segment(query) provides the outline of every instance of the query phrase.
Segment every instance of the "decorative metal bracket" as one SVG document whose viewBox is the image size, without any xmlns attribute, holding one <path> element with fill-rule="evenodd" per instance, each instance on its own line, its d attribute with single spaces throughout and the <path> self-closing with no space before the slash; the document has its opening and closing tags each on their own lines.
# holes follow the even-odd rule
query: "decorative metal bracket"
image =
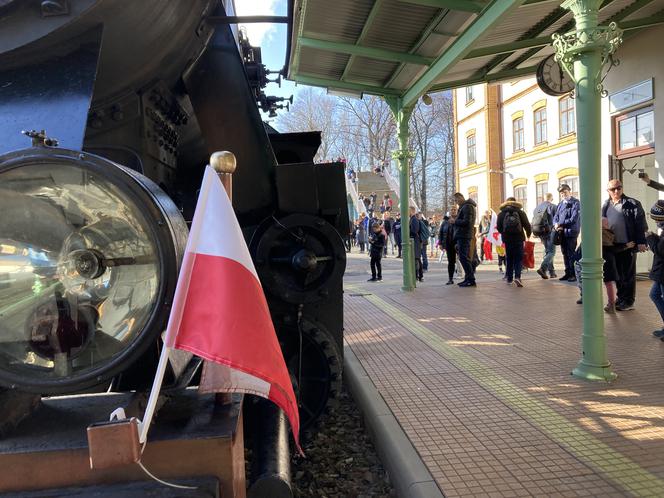
<svg viewBox="0 0 664 498">
<path fill-rule="evenodd" d="M 398 161 L 397 166 L 400 171 L 401 168 L 401 161 L 404 159 L 413 159 L 416 155 L 414 151 L 410 150 L 397 149 L 397 150 L 392 151 L 392 158 Z"/>
<path fill-rule="evenodd" d="M 45 130 L 38 131 L 36 130 L 31 130 L 27 131 L 25 130 L 21 132 L 21 133 L 32 139 L 32 146 L 35 147 L 41 146 L 44 147 L 57 147 L 59 142 L 56 138 L 49 137 L 45 134 Z"/>
<path fill-rule="evenodd" d="M 602 96 L 606 97 L 608 93 L 603 87 L 603 81 L 612 67 L 619 65 L 619 60 L 613 56 L 623 41 L 623 31 L 613 22 L 606 26 L 598 26 L 592 29 L 578 30 L 563 34 L 553 34 L 553 46 L 556 52 L 555 59 L 570 76 L 575 81 L 573 66 L 574 62 L 581 53 L 592 51 L 601 51 L 601 65 L 598 73 L 595 77 L 595 87 Z"/>
</svg>

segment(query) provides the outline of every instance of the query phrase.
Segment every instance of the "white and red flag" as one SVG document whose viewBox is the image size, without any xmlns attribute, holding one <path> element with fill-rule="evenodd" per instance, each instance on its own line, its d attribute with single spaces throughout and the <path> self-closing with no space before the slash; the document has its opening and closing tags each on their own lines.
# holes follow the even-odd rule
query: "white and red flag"
<svg viewBox="0 0 664 498">
<path fill-rule="evenodd" d="M 491 210 L 492 216 L 491 214 L 491 219 L 488 237 L 491 243 L 499 247 L 503 244 L 501 235 L 497 228 L 497 216 L 495 212 Z"/>
<path fill-rule="evenodd" d="M 165 350 L 175 348 L 188 351 L 215 364 L 216 386 L 221 391 L 254 394 L 270 399 L 284 411 L 289 420 L 296 444 L 299 450 L 299 412 L 291 382 L 272 322 L 266 299 L 230 201 L 216 172 L 208 166 L 205 172 L 191 228 L 165 337 Z M 147 435 L 147 426 L 142 429 Z"/>
</svg>

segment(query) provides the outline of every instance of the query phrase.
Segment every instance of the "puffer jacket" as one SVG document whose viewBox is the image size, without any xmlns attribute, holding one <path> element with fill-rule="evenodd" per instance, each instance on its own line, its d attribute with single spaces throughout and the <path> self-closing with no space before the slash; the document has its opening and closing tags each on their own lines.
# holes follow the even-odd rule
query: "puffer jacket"
<svg viewBox="0 0 664 498">
<path fill-rule="evenodd" d="M 463 239 L 471 239 L 474 237 L 474 233 L 477 209 L 476 203 L 471 199 L 467 199 L 459 208 L 454 224 L 454 240 Z"/>
<path fill-rule="evenodd" d="M 516 201 L 507 201 L 500 206 L 500 212 L 498 215 L 496 225 L 504 243 L 508 244 L 516 242 L 524 242 L 526 239 L 526 234 L 529 239 L 532 231 L 530 223 L 527 216 L 522 208 L 522 204 Z M 508 212 L 517 212 L 521 221 L 521 225 L 523 229 L 520 234 L 516 234 L 504 233 L 504 221 L 505 217 Z"/>
</svg>

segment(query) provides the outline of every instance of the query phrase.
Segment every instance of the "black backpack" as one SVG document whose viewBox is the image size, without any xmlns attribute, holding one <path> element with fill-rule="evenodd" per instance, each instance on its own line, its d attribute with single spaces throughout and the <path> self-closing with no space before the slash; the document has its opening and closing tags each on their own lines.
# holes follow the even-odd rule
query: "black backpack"
<svg viewBox="0 0 664 498">
<path fill-rule="evenodd" d="M 536 208 L 533 217 L 531 225 L 532 227 L 532 233 L 536 236 L 544 236 L 549 234 L 551 229 L 551 224 L 550 215 L 546 205 L 542 204 Z"/>
<path fill-rule="evenodd" d="M 503 233 L 507 235 L 518 235 L 523 233 L 523 228 L 522 226 L 519 212 L 515 210 L 510 210 L 505 212 L 505 216 L 503 222 Z"/>
</svg>

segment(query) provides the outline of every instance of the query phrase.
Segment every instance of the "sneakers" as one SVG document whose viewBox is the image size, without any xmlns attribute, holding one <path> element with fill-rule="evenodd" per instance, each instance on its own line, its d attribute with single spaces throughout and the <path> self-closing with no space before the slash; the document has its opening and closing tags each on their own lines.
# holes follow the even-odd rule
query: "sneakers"
<svg viewBox="0 0 664 498">
<path fill-rule="evenodd" d="M 459 284 L 459 287 L 476 287 L 476 283 L 473 281 L 466 281 Z"/>
<path fill-rule="evenodd" d="M 580 304 L 579 305 L 583 304 L 583 300 L 584 299 L 580 298 L 576 301 L 576 304 Z"/>
<path fill-rule="evenodd" d="M 539 276 L 543 279 L 547 279 L 549 278 L 546 274 L 545 270 L 544 270 L 541 268 L 536 271 Z"/>
<path fill-rule="evenodd" d="M 453 285 L 454 283 L 453 279 L 451 279 L 444 285 Z"/>
<path fill-rule="evenodd" d="M 615 303 L 608 303 L 604 308 L 605 313 L 614 314 L 616 313 L 616 307 Z"/>
<path fill-rule="evenodd" d="M 576 282 L 577 280 L 575 276 L 570 276 L 567 278 L 567 282 Z"/>
<path fill-rule="evenodd" d="M 423 277 L 419 277 L 417 280 L 420 282 L 423 282 Z"/>
<path fill-rule="evenodd" d="M 549 274 L 550 278 L 558 278 L 556 272 L 554 271 L 550 271 Z"/>
<path fill-rule="evenodd" d="M 514 284 L 515 284 L 517 288 L 518 286 L 519 288 L 523 287 L 523 284 L 520 278 L 515 278 L 514 280 Z"/>
<path fill-rule="evenodd" d="M 511 286 L 513 285 L 513 281 L 512 280 L 508 280 L 505 276 L 503 279 L 504 281 L 505 279 L 506 285 Z"/>
<path fill-rule="evenodd" d="M 371 278 L 366 281 L 370 282 L 375 282 L 378 280 L 375 278 Z"/>
<path fill-rule="evenodd" d="M 618 311 L 623 311 L 634 310 L 635 308 L 633 302 L 632 304 L 622 303 L 618 303 L 617 305 L 616 303 L 615 309 Z"/>
<path fill-rule="evenodd" d="M 382 282 L 382 277 L 377 277 L 377 279 L 375 279 L 379 282 Z"/>
<path fill-rule="evenodd" d="M 660 338 L 664 337 L 664 329 L 660 329 L 662 330 L 657 330 L 653 332 L 653 336 L 662 339 Z"/>
</svg>

